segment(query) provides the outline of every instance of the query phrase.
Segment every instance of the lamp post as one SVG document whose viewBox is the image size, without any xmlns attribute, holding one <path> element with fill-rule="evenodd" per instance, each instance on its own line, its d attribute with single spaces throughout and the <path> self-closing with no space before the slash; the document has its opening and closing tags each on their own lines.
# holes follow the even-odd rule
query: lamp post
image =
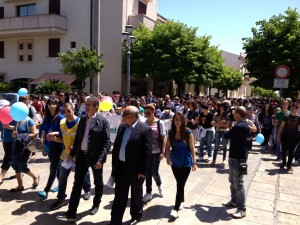
<svg viewBox="0 0 300 225">
<path fill-rule="evenodd" d="M 135 36 L 131 35 L 132 33 L 133 28 L 132 25 L 126 25 L 125 28 L 125 32 L 122 32 L 122 38 L 127 48 L 127 83 L 127 97 L 130 93 L 130 86 L 131 76 L 130 72 L 131 58 L 130 60 L 131 54 L 131 48 L 133 43 L 135 42 L 136 38 Z"/>
</svg>

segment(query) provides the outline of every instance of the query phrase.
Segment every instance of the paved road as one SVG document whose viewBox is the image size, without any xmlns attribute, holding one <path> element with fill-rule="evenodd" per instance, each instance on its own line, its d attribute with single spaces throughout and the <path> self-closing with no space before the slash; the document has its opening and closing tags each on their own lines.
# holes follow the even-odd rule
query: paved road
<svg viewBox="0 0 300 225">
<path fill-rule="evenodd" d="M 196 171 L 191 173 L 186 185 L 185 196 L 186 207 L 179 212 L 179 218 L 174 221 L 169 218 L 169 214 L 174 204 L 176 189 L 176 184 L 171 169 L 164 160 L 161 164 L 160 171 L 163 183 L 164 197 L 159 197 L 157 189 L 154 184 L 154 199 L 145 205 L 141 225 L 187 224 L 191 225 L 206 224 L 256 224 L 276 225 L 285 224 L 300 224 L 300 167 L 295 165 L 293 174 L 278 170 L 280 162 L 275 161 L 275 156 L 270 152 L 261 153 L 259 146 L 254 146 L 254 151 L 249 156 L 249 173 L 246 177 L 245 181 L 247 193 L 247 216 L 240 220 L 232 219 L 230 214 L 234 212 L 234 209 L 227 209 L 221 206 L 230 199 L 230 194 L 228 178 L 228 167 L 218 164 L 215 168 L 211 168 L 208 163 L 199 163 Z M 57 221 L 55 217 L 66 210 L 67 206 L 55 211 L 49 211 L 49 206 L 55 201 L 56 193 L 49 193 L 48 199 L 43 201 L 37 196 L 37 192 L 43 190 L 47 179 L 49 163 L 47 158 L 39 154 L 36 161 L 30 164 L 30 168 L 41 176 L 40 186 L 35 190 L 31 189 L 32 180 L 25 175 L 24 180 L 25 190 L 21 193 L 12 193 L 8 190 L 16 186 L 16 180 L 5 180 L 0 187 L 0 193 L 1 225 L 37 225 L 41 224 L 48 225 L 64 224 L 63 222 Z M 112 202 L 114 195 L 113 189 L 105 187 L 99 212 L 93 216 L 89 215 L 89 211 L 92 204 L 92 199 L 85 201 L 81 199 L 77 217 L 77 224 L 86 225 L 98 224 L 105 225 L 109 222 Z M 111 169 L 111 155 L 109 155 L 104 171 L 104 181 L 108 180 Z M 70 174 L 67 192 L 69 195 L 72 187 L 74 173 Z M 127 224 L 130 218 L 128 207 L 124 217 L 124 224 Z M 14 170 L 10 169 L 6 177 L 12 176 Z M 0 158 L 3 158 L 2 144 L 0 150 Z M 218 154 L 217 164 L 221 159 L 221 154 Z"/>
</svg>

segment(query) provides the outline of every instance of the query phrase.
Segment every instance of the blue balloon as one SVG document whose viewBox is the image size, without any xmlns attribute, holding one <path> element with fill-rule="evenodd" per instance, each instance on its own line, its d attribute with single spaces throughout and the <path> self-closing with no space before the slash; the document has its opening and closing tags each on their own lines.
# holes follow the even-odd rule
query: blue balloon
<svg viewBox="0 0 300 225">
<path fill-rule="evenodd" d="M 22 102 L 18 102 L 14 103 L 11 107 L 10 112 L 11 117 L 16 121 L 22 121 L 28 116 L 29 112 L 29 108 Z"/>
<path fill-rule="evenodd" d="M 260 133 L 258 133 L 255 138 L 255 141 L 260 144 L 262 144 L 264 141 L 264 136 Z"/>
<path fill-rule="evenodd" d="M 27 96 L 28 94 L 28 90 L 25 88 L 20 88 L 18 91 L 18 95 L 21 96 Z"/>
</svg>

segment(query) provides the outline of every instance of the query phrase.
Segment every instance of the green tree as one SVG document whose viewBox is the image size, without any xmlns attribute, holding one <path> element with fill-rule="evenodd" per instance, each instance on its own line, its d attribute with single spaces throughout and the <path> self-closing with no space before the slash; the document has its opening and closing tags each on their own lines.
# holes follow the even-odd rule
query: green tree
<svg viewBox="0 0 300 225">
<path fill-rule="evenodd" d="M 251 92 L 255 95 L 262 96 L 260 97 L 265 97 L 270 98 L 277 99 L 280 97 L 272 90 L 270 90 L 259 87 L 251 86 Z"/>
<path fill-rule="evenodd" d="M 53 92 L 54 91 L 58 92 L 63 91 L 61 92 L 70 93 L 71 91 L 71 86 L 62 81 L 51 79 L 49 80 L 42 80 L 35 88 L 34 93 L 39 94 L 49 94 Z"/>
<path fill-rule="evenodd" d="M 59 53 L 58 60 L 59 63 L 62 67 L 61 71 L 65 74 L 69 74 L 74 75 L 77 80 L 81 82 L 82 82 L 82 87 L 80 91 L 85 87 L 85 80 L 95 74 L 100 73 L 103 71 L 105 65 L 103 61 L 101 59 L 103 55 L 103 53 L 102 52 L 99 56 L 96 51 L 89 48 L 83 46 L 81 50 L 75 50 Z"/>
<path fill-rule="evenodd" d="M 209 82 L 207 78 L 208 75 L 215 75 L 214 67 L 208 65 L 209 62 L 213 62 L 215 50 L 210 47 L 210 37 L 204 36 L 198 38 L 196 34 L 197 28 L 189 27 L 185 24 L 179 22 L 167 21 L 166 23 L 156 24 L 152 31 L 141 24 L 140 27 L 133 32 L 136 37 L 136 41 L 132 49 L 132 72 L 138 77 L 142 78 L 146 76 L 150 77 L 156 81 L 161 81 L 174 80 L 178 86 L 178 93 L 182 95 L 184 82 L 185 83 Z"/>
<path fill-rule="evenodd" d="M 280 65 L 285 65 L 289 67 L 291 72 L 289 78 L 290 79 L 289 86 L 289 94 L 295 94 L 300 87 L 300 15 L 296 10 L 289 9 L 285 11 L 285 15 L 279 14 L 278 16 L 274 16 L 268 21 L 264 20 L 256 22 L 257 28 L 252 28 L 253 37 L 243 38 L 244 44 L 244 49 L 246 54 L 247 68 L 251 75 L 249 75 L 258 79 L 254 84 L 256 86 L 260 86 L 269 89 L 273 88 L 273 81 L 276 67 Z"/>
<path fill-rule="evenodd" d="M 4 82 L 0 82 L 0 93 L 6 92 L 10 92 L 12 89 L 12 85 Z"/>
<path fill-rule="evenodd" d="M 216 80 L 214 80 L 213 85 L 213 87 L 217 88 L 219 90 L 223 90 L 226 94 L 228 90 L 236 90 L 242 85 L 243 81 L 243 74 L 237 70 L 231 67 L 223 65 L 223 73 L 218 76 Z"/>
</svg>

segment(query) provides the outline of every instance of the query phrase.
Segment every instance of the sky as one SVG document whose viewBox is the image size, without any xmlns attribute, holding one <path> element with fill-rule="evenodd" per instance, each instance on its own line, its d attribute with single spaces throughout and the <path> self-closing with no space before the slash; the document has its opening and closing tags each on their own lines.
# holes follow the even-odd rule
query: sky
<svg viewBox="0 0 300 225">
<path fill-rule="evenodd" d="M 272 16 L 282 14 L 290 7 L 297 10 L 300 14 L 300 0 L 158 0 L 158 13 L 168 19 L 185 23 L 190 27 L 198 27 L 197 35 L 202 36 L 212 36 L 211 44 L 219 46 L 219 49 L 236 54 L 243 52 L 243 43 L 242 38 L 247 37 L 252 37 L 251 28 L 256 26 L 255 23 L 261 20 L 269 20 Z"/>
</svg>

